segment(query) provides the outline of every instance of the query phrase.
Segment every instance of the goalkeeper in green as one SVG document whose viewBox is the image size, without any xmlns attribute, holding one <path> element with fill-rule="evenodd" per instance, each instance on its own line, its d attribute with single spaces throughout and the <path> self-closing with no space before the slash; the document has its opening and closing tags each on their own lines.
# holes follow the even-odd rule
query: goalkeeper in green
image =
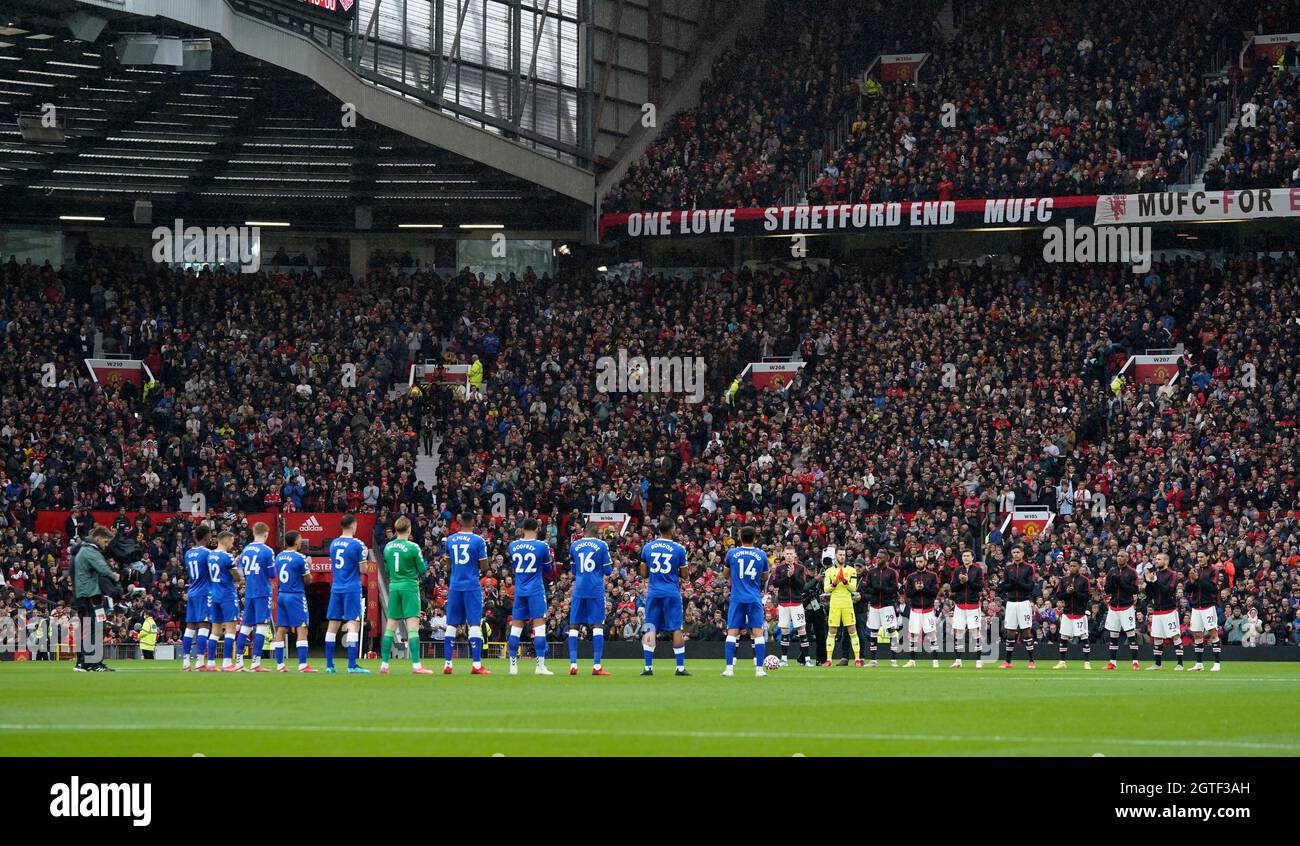
<svg viewBox="0 0 1300 846">
<path fill-rule="evenodd" d="M 419 583 L 420 575 L 427 571 L 427 565 L 418 546 L 410 540 L 411 521 L 403 515 L 394 522 L 395 539 L 388 542 L 382 549 L 389 585 L 386 629 L 382 639 L 380 674 L 387 674 L 398 621 L 405 621 L 413 672 L 422 675 L 433 674 L 432 670 L 423 667 L 420 658 L 419 618 L 421 605 Z"/>
</svg>

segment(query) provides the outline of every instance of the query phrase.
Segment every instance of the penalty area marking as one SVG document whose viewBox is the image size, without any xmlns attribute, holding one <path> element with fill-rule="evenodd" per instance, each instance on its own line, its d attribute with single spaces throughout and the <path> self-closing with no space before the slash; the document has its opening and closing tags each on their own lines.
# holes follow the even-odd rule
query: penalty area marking
<svg viewBox="0 0 1300 846">
<path fill-rule="evenodd" d="M 621 729 L 582 729 L 558 727 L 539 729 L 506 726 L 482 727 L 311 725 L 292 724 L 280 726 L 251 724 L 200 727 L 207 731 L 349 734 L 552 736 L 658 737 L 663 738 L 713 739 L 800 740 L 962 743 L 1041 743 L 1045 738 L 1007 735 L 986 735 L 850 733 L 820 733 L 741 731 Z M 1055 737 L 1053 741 L 1059 744 L 1103 744 L 1160 748 L 1189 747 L 1294 752 L 1300 752 L 1300 743 L 1282 743 L 1228 740 L 1131 738 L 1091 738 Z M 195 727 L 170 724 L 80 724 L 0 723 L 0 732 L 120 731 L 125 732 L 194 731 Z"/>
</svg>

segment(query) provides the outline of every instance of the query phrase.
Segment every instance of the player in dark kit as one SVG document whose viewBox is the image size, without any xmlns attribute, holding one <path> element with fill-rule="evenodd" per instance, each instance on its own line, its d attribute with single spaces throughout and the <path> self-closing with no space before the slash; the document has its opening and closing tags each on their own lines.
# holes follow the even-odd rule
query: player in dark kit
<svg viewBox="0 0 1300 846">
<path fill-rule="evenodd" d="M 1006 653 L 1001 669 L 1011 669 L 1016 643 L 1023 643 L 1027 653 L 1029 670 L 1035 668 L 1034 654 L 1035 644 L 1032 601 L 1033 591 L 1037 577 L 1034 566 L 1025 560 L 1023 548 L 1017 545 L 1012 551 L 1012 560 L 1004 567 L 1001 585 L 1002 594 L 1005 604 Z"/>
<path fill-rule="evenodd" d="M 1220 671 L 1221 651 L 1219 635 L 1217 605 L 1221 591 L 1228 587 L 1227 576 L 1211 563 L 1204 552 L 1197 554 L 1197 559 L 1190 569 L 1185 593 L 1192 608 L 1191 623 L 1196 661 L 1190 671 L 1200 671 L 1204 669 L 1203 659 L 1206 639 L 1212 644 L 1213 661 L 1211 672 Z"/>
<path fill-rule="evenodd" d="M 1054 599 L 1063 603 L 1063 613 L 1059 622 L 1059 659 L 1054 669 L 1066 669 L 1068 665 L 1065 659 L 1071 640 L 1076 640 L 1081 644 L 1084 655 L 1084 670 L 1091 670 L 1089 628 L 1086 612 L 1091 599 L 1091 584 L 1087 576 L 1082 570 L 1079 557 L 1070 561 L 1067 575 L 1063 577 L 1054 590 Z"/>
<path fill-rule="evenodd" d="M 868 603 L 867 624 L 869 634 L 868 643 L 871 659 L 867 665 L 874 668 L 877 664 L 876 658 L 881 631 L 886 632 L 890 646 L 891 666 L 897 667 L 897 631 L 898 627 L 895 604 L 901 591 L 898 571 L 884 563 L 884 558 L 874 557 L 860 580 L 859 588 Z"/>
<path fill-rule="evenodd" d="M 1139 579 L 1136 569 L 1130 564 L 1128 554 L 1121 551 L 1116 558 L 1116 564 L 1109 569 L 1102 584 L 1108 607 L 1105 625 L 1108 638 L 1109 661 L 1104 670 L 1115 670 L 1119 648 L 1119 635 L 1122 630 L 1126 637 L 1133 669 L 1140 669 L 1137 650 L 1136 629 L 1135 598 L 1139 591 Z"/>
<path fill-rule="evenodd" d="M 937 622 L 934 607 L 940 584 L 937 574 L 928 569 L 928 560 L 921 554 L 915 557 L 916 570 L 904 579 L 904 588 L 909 609 L 909 654 L 913 656 L 916 652 L 924 649 L 923 641 L 930 641 L 934 657 L 932 666 L 938 668 Z M 914 657 L 910 657 L 905 667 L 916 666 Z"/>
<path fill-rule="evenodd" d="M 953 619 L 954 642 L 953 651 L 954 661 L 950 668 L 962 668 L 962 658 L 966 653 L 968 635 L 972 642 L 971 649 L 976 657 L 976 669 L 982 668 L 981 645 L 982 616 L 980 609 L 981 596 L 984 586 L 984 571 L 981 565 L 975 563 L 973 553 L 968 550 L 962 553 L 962 561 L 953 570 L 950 582 L 950 592 L 956 607 Z"/>
<path fill-rule="evenodd" d="M 783 560 L 773 568 L 772 581 L 778 609 L 778 641 L 780 653 L 780 665 L 786 666 L 790 638 L 792 633 L 797 634 L 800 652 L 798 662 L 806 666 L 812 666 L 812 658 L 802 598 L 808 580 L 806 568 L 798 562 L 795 549 L 788 545 L 783 551 Z"/>
<path fill-rule="evenodd" d="M 1147 596 L 1150 606 L 1149 616 L 1153 646 L 1154 663 L 1147 670 L 1158 670 L 1162 668 L 1163 648 L 1166 641 L 1173 641 L 1176 645 L 1177 670 L 1183 670 L 1183 650 L 1180 634 L 1176 595 L 1178 580 L 1177 574 L 1169 567 L 1169 556 L 1165 552 L 1155 556 L 1155 568 L 1147 570 L 1145 579 Z"/>
</svg>

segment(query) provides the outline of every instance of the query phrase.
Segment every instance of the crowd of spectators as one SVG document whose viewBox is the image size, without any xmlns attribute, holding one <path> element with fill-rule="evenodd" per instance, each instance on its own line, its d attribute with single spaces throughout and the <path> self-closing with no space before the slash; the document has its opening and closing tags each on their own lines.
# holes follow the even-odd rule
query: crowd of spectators
<svg viewBox="0 0 1300 846">
<path fill-rule="evenodd" d="M 611 630 L 636 631 L 635 557 L 652 515 L 670 514 L 705 572 L 688 589 L 688 618 L 706 637 L 715 635 L 723 604 L 715 574 L 740 522 L 755 521 L 767 544 L 793 543 L 811 568 L 825 545 L 847 547 L 853 556 L 908 560 L 914 546 L 948 563 L 970 547 L 997 573 L 1010 545 L 1026 538 L 1002 535 L 998 515 L 1017 505 L 1044 504 L 1057 515 L 1052 532 L 1028 544 L 1049 585 L 1071 557 L 1083 556 L 1096 577 L 1122 548 L 1144 565 L 1163 548 L 1183 567 L 1201 550 L 1237 575 L 1222 618 L 1254 609 L 1269 640 L 1294 643 L 1296 567 L 1300 563 L 1295 466 L 1300 328 L 1293 319 L 1300 293 L 1295 258 L 1249 258 L 1218 266 L 1210 259 L 1160 264 L 1144 277 L 1090 267 L 956 266 L 869 280 L 860 268 L 724 274 L 714 277 L 577 280 L 566 286 L 470 292 L 474 313 L 460 325 L 453 347 L 467 355 L 492 335 L 487 380 L 444 431 L 437 498 L 442 516 L 425 525 L 433 542 L 456 523 L 437 524 L 467 507 L 491 515 L 494 503 L 509 503 L 509 522 L 538 515 L 561 552 L 581 511 L 627 511 L 638 528 L 617 543 L 621 569 L 611 578 Z M 671 394 L 600 394 L 593 386 L 596 356 L 630 354 L 703 357 L 709 367 L 708 393 L 698 406 Z M 1130 353 L 1185 345 L 1184 377 L 1169 390 L 1111 383 Z M 727 386 L 747 362 L 794 351 L 809 362 L 795 384 L 776 394 Z M 510 575 L 499 558 L 488 599 L 502 623 L 509 606 Z M 485 529 L 497 556 L 513 531 L 491 524 Z M 564 620 L 563 576 L 551 622 Z M 1041 633 L 1050 640 L 1052 615 L 1044 609 Z M 806 517 L 791 516 L 797 501 L 807 505 Z"/>
<path fill-rule="evenodd" d="M 1223 154 L 1209 163 L 1202 178 L 1207 190 L 1289 187 L 1300 184 L 1300 155 L 1296 152 L 1300 141 L 1300 61 L 1293 46 L 1286 53 L 1281 64 L 1262 64 L 1254 70 L 1260 78 L 1249 101 L 1254 105 L 1254 126 L 1247 126 L 1242 119 L 1233 124 L 1223 139 Z"/>
<path fill-rule="evenodd" d="M 607 632 L 616 639 L 640 632 L 638 552 L 653 519 L 669 514 L 700 570 L 686 587 L 688 634 L 716 638 L 725 604 L 719 568 L 742 523 L 754 524 L 769 550 L 792 544 L 813 577 L 826 546 L 907 566 L 918 551 L 945 567 L 968 548 L 990 568 L 987 611 L 997 613 L 999 571 L 1012 543 L 1023 543 L 1045 579 L 1039 626 L 1048 641 L 1054 633 L 1050 587 L 1068 561 L 1081 558 L 1096 578 L 1123 549 L 1142 567 L 1163 550 L 1182 568 L 1202 550 L 1235 575 L 1221 607 L 1228 634 L 1250 643 L 1295 642 L 1300 533 L 1295 467 L 1300 401 L 1300 268 L 1294 255 L 1187 259 L 1158 263 L 1143 277 L 1118 266 L 986 262 L 882 273 L 855 266 L 752 269 L 683 277 L 567 274 L 554 278 L 409 275 L 178 278 L 115 251 L 85 250 L 75 272 L 7 263 L 0 312 L 0 460 L 0 544 L 7 600 L 56 607 L 67 599 L 66 538 L 85 537 L 89 510 L 118 510 L 114 527 L 138 536 L 146 557 L 124 571 L 123 632 L 149 609 L 167 638 L 184 609 L 181 552 L 190 542 L 191 518 L 149 520 L 148 511 L 177 511 L 184 496 L 205 493 L 210 518 L 247 534 L 242 514 L 271 510 L 370 511 L 378 518 L 371 546 L 381 547 L 399 513 L 413 518 L 413 537 L 433 563 L 425 585 L 429 633 L 434 635 L 448 575 L 439 544 L 465 510 L 477 511 L 494 563 L 484 582 L 489 632 L 503 633 L 514 588 L 503 554 L 519 520 L 539 516 L 561 560 L 583 511 L 627 511 L 633 528 L 615 541 Z M 672 393 L 603 393 L 596 388 L 597 357 L 628 355 L 702 357 L 707 367 L 703 402 Z M 119 349 L 152 359 L 156 383 L 146 391 L 87 383 L 79 362 L 96 330 Z M 413 356 L 411 338 L 480 368 L 471 386 L 389 392 Z M 1182 377 L 1166 389 L 1112 381 L 1129 354 L 1180 344 L 1186 353 Z M 800 375 L 780 391 L 760 391 L 738 376 L 749 362 L 791 354 L 807 362 Z M 1001 529 L 1001 513 L 1032 503 L 1055 513 L 1052 531 L 1031 539 Z M 412 481 L 421 427 L 438 430 L 440 464 L 433 489 Z M 34 532 L 37 510 L 75 508 L 62 536 Z M 567 573 L 552 584 L 552 629 L 567 624 Z M 341 384 L 342 362 L 357 364 L 356 388 Z M 45 361 L 56 362 L 55 386 L 41 385 Z"/>
<path fill-rule="evenodd" d="M 1256 0 L 1132 3 L 1114 0 L 1066 5 L 1046 0 L 1012 3 L 977 0 L 954 5 L 957 33 L 946 43 L 933 37 L 938 4 L 889 4 L 838 13 L 800 3 L 775 4 L 784 28 L 776 44 L 741 41 L 715 67 L 712 79 L 702 86 L 699 106 L 678 116 L 603 203 L 606 211 L 773 205 L 790 196 L 816 204 L 1158 191 L 1192 177 L 1238 93 L 1254 91 L 1261 110 L 1258 128 L 1238 127 L 1221 161 L 1211 163 L 1205 179 L 1210 187 L 1279 187 L 1292 184 L 1296 171 L 1296 66 L 1245 75 L 1234 65 L 1247 33 L 1288 31 L 1287 15 L 1300 5 L 1291 0 L 1269 5 Z M 863 28 L 910 53 L 929 53 L 918 80 L 881 81 L 876 70 L 861 83 L 860 66 L 820 40 L 823 36 L 860 48 Z M 821 172 L 802 193 L 791 192 L 816 150 L 823 153 Z M 814 97 L 793 97 L 811 87 L 801 77 L 822 81 Z M 827 144 L 839 124 L 848 126 L 842 145 Z"/>
<path fill-rule="evenodd" d="M 813 149 L 820 148 L 861 93 L 857 79 L 879 50 L 923 50 L 931 41 L 935 0 L 902 3 L 897 0 L 822 0 L 818 2 L 768 0 L 763 24 L 753 35 L 742 35 L 713 65 L 711 76 L 701 86 L 699 106 L 680 112 L 604 201 L 605 212 L 770 205 L 795 184 Z"/>
</svg>

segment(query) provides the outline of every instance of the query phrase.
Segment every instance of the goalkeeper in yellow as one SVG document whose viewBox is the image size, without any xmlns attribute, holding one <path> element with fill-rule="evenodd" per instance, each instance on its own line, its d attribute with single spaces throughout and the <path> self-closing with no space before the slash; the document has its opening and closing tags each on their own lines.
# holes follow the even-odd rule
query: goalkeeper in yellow
<svg viewBox="0 0 1300 846">
<path fill-rule="evenodd" d="M 418 546 L 410 540 L 411 522 L 406 516 L 397 517 L 393 527 L 396 537 L 382 548 L 389 585 L 386 628 L 382 640 L 380 674 L 387 674 L 398 622 L 405 621 L 413 673 L 423 675 L 433 674 L 432 670 L 423 667 L 421 662 L 419 629 L 421 605 L 419 579 L 428 567 Z"/>
<path fill-rule="evenodd" d="M 826 644 L 827 659 L 823 662 L 822 667 L 830 667 L 839 628 L 843 626 L 847 628 L 857 668 L 863 666 L 860 654 L 861 646 L 856 627 L 856 619 L 853 604 L 859 597 L 857 570 L 845 562 L 845 554 L 841 549 L 830 563 L 823 578 L 823 594 L 828 597 L 828 632 Z"/>
</svg>

